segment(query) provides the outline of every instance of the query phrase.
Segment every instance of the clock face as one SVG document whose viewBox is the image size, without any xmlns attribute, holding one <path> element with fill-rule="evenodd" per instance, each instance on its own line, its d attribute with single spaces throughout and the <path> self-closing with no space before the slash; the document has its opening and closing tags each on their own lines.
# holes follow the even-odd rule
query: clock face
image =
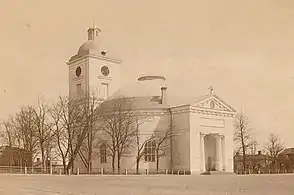
<svg viewBox="0 0 294 195">
<path fill-rule="evenodd" d="M 79 77 L 81 74 L 81 67 L 77 67 L 75 72 L 77 77 Z"/>
<path fill-rule="evenodd" d="M 107 66 L 103 66 L 101 69 L 101 71 L 102 75 L 107 76 L 108 76 L 110 72 L 108 67 Z"/>
</svg>

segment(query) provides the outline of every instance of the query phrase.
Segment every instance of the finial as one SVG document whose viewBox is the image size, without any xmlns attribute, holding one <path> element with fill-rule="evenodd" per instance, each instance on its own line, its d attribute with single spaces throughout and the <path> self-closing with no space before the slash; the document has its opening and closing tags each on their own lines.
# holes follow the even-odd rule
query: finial
<svg viewBox="0 0 294 195">
<path fill-rule="evenodd" d="M 93 29 L 95 29 L 96 28 L 95 21 L 94 19 L 93 21 Z"/>
<path fill-rule="evenodd" d="M 213 90 L 214 90 L 212 86 L 211 86 L 207 89 L 209 89 L 210 95 L 211 97 L 213 94 Z"/>
</svg>

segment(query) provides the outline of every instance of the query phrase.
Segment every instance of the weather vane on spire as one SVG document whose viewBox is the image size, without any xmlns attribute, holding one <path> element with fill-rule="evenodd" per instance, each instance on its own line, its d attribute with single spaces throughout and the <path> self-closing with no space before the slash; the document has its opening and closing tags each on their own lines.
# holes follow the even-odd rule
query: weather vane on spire
<svg viewBox="0 0 294 195">
<path fill-rule="evenodd" d="M 95 21 L 94 19 L 93 21 L 93 29 L 95 29 L 96 28 Z"/>
<path fill-rule="evenodd" d="M 209 89 L 208 87 L 210 94 L 211 97 L 213 94 L 213 90 L 214 90 L 212 86 L 210 85 Z"/>
</svg>

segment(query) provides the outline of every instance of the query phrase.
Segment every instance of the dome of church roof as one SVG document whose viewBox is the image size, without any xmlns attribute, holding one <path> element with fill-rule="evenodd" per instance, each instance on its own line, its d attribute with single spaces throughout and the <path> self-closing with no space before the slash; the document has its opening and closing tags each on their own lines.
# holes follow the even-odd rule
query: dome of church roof
<svg viewBox="0 0 294 195">
<path fill-rule="evenodd" d="M 111 96 L 106 100 L 105 104 L 109 104 L 113 101 L 120 99 L 126 99 L 131 101 L 132 107 L 136 108 L 137 109 L 144 109 L 167 108 L 167 104 L 161 104 L 162 93 L 161 88 L 165 86 L 165 82 L 164 84 L 165 79 L 163 76 L 159 76 L 151 74 L 144 74 L 138 78 L 137 82 L 135 83 L 130 84 L 123 87 L 117 91 Z"/>
<path fill-rule="evenodd" d="M 94 28 L 89 28 L 88 33 L 88 40 L 80 46 L 78 50 L 77 55 L 79 57 L 89 54 L 93 54 L 93 55 L 106 57 L 114 59 L 119 59 L 117 55 L 114 54 L 113 48 L 111 49 L 110 49 L 108 44 L 105 42 L 103 38 L 100 34 L 101 30 L 98 28 L 92 27 Z"/>
<path fill-rule="evenodd" d="M 100 49 L 98 40 L 97 39 L 95 40 L 89 40 L 84 43 L 80 46 L 78 51 L 78 55 L 82 55 L 86 54 L 90 51 L 92 51 L 100 55 L 102 50 Z"/>
<path fill-rule="evenodd" d="M 138 97 L 157 96 L 161 96 L 161 87 L 165 87 L 165 77 L 155 74 L 145 74 L 143 75 L 142 75 L 138 78 L 136 83 L 133 83 L 125 86 L 120 89 L 113 94 L 111 98 L 124 97 Z"/>
<path fill-rule="evenodd" d="M 168 108 L 168 105 L 166 104 L 161 104 L 160 101 L 160 97 L 158 96 L 147 96 L 145 97 L 124 97 L 112 99 L 108 99 L 100 104 L 100 105 L 98 109 L 99 111 L 101 109 L 105 111 L 105 110 L 110 109 L 108 110 L 114 109 L 115 106 L 119 106 L 123 109 L 142 110 L 162 109 L 164 109 Z"/>
<path fill-rule="evenodd" d="M 114 49 L 109 49 L 109 46 L 100 39 L 97 38 L 93 40 L 89 40 L 84 43 L 79 47 L 77 55 L 79 56 L 83 56 L 89 54 L 93 54 L 97 56 L 110 57 L 108 58 L 118 59 L 118 56 L 114 54 Z"/>
</svg>

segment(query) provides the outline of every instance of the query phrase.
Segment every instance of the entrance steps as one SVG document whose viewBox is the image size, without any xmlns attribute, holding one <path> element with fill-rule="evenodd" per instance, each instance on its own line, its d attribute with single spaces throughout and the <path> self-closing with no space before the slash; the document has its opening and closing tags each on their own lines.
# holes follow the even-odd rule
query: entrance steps
<svg viewBox="0 0 294 195">
<path fill-rule="evenodd" d="M 232 172 L 218 171 L 211 171 L 211 173 L 210 171 L 211 175 L 234 175 L 236 174 Z"/>
<path fill-rule="evenodd" d="M 232 172 L 218 171 L 211 171 L 209 172 L 201 173 L 201 175 L 234 175 L 236 174 Z"/>
</svg>

